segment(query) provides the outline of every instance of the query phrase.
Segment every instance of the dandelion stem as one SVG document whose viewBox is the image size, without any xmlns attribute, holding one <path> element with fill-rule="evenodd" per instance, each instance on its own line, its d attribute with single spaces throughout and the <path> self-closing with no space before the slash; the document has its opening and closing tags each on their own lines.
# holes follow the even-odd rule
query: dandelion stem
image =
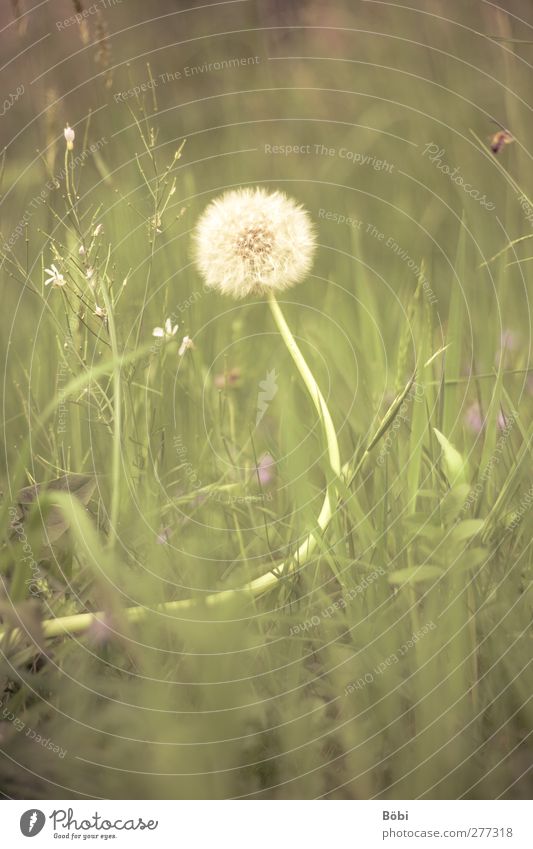
<svg viewBox="0 0 533 849">
<path fill-rule="evenodd" d="M 289 352 L 308 390 L 321 422 L 324 429 L 328 450 L 330 465 L 336 476 L 341 476 L 341 470 L 340 455 L 337 437 L 333 421 L 325 400 L 311 371 L 300 349 L 297 344 L 274 295 L 271 292 L 268 296 L 268 303 L 277 326 Z"/>
<path fill-rule="evenodd" d="M 127 608 L 123 611 L 124 619 L 130 623 L 142 621 L 151 613 L 158 613 L 163 615 L 195 612 L 199 614 L 212 608 L 217 608 L 231 601 L 235 602 L 241 599 L 248 601 L 267 592 L 280 583 L 281 579 L 287 577 L 297 568 L 302 568 L 310 559 L 315 550 L 333 515 L 332 503 L 328 492 L 325 498 L 317 522 L 317 526 L 308 535 L 293 556 L 278 566 L 276 574 L 271 570 L 239 588 L 212 593 L 202 597 L 184 599 L 161 604 L 154 608 L 140 606 Z M 108 618 L 105 612 L 97 612 L 60 617 L 42 622 L 42 633 L 45 639 L 63 636 L 72 636 L 86 632 L 93 623 L 100 622 L 106 623 Z M 0 640 L 9 633 L 12 638 L 22 636 L 22 631 L 18 628 L 4 634 L 0 633 Z M 341 470 L 341 474 L 348 473 L 348 463 Z"/>
</svg>

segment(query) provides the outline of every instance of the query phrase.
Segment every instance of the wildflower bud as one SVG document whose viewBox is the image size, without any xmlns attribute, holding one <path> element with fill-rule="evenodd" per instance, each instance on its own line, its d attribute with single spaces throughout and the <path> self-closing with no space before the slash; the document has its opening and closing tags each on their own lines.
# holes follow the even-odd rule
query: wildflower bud
<svg viewBox="0 0 533 849">
<path fill-rule="evenodd" d="M 75 133 L 73 129 L 67 124 L 64 130 L 64 135 L 67 145 L 67 150 L 71 151 L 74 145 Z"/>
</svg>

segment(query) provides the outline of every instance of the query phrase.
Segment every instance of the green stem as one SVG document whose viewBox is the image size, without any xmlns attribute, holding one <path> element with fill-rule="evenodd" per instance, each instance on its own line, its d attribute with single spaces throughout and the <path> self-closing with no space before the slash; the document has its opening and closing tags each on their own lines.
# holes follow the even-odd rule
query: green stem
<svg viewBox="0 0 533 849">
<path fill-rule="evenodd" d="M 274 295 L 271 292 L 268 296 L 268 303 L 279 331 L 308 390 L 323 426 L 326 440 L 331 468 L 337 476 L 341 475 L 340 455 L 335 428 L 328 407 L 312 373 L 307 364 L 296 342 Z"/>
<path fill-rule="evenodd" d="M 109 535 L 109 543 L 112 548 L 118 539 L 117 528 L 120 509 L 120 494 L 122 439 L 122 389 L 121 366 L 112 300 L 107 289 L 107 283 L 105 279 L 102 283 L 102 292 L 106 309 L 110 340 L 114 360 L 113 377 L 113 443 L 112 466 L 112 488 Z"/>
</svg>

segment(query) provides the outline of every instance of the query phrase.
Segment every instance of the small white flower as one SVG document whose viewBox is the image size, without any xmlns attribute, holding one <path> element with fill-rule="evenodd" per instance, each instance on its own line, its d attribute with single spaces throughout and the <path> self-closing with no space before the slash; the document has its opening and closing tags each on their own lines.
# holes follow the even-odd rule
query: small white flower
<svg viewBox="0 0 533 849">
<path fill-rule="evenodd" d="M 187 334 L 183 339 L 180 346 L 178 353 L 181 358 L 188 350 L 194 350 L 194 344 L 191 338 Z"/>
<path fill-rule="evenodd" d="M 167 318 L 165 322 L 164 327 L 155 327 L 153 330 L 152 335 L 157 338 L 171 338 L 175 336 L 178 330 L 178 325 L 172 325 L 172 322 L 170 318 Z"/>
<path fill-rule="evenodd" d="M 301 205 L 281 192 L 270 193 L 261 188 L 248 188 L 227 192 L 210 203 L 197 224 L 194 235 L 194 246 L 196 263 L 208 286 L 237 298 L 285 289 L 301 281 L 310 272 L 315 246 L 315 234 L 309 215 Z"/>
<path fill-rule="evenodd" d="M 85 254 L 86 252 L 84 246 L 82 245 L 84 244 L 80 245 L 78 252 L 80 256 L 86 255 Z"/>
<path fill-rule="evenodd" d="M 45 273 L 49 275 L 48 279 L 45 280 L 45 286 L 52 284 L 53 287 L 60 287 L 64 286 L 66 282 L 63 275 L 59 273 L 57 268 L 53 263 L 50 268 L 45 268 Z"/>
<path fill-rule="evenodd" d="M 64 130 L 64 136 L 67 144 L 67 148 L 70 152 L 72 150 L 74 145 L 75 133 L 73 129 L 67 124 Z"/>
<path fill-rule="evenodd" d="M 105 319 L 107 316 L 106 310 L 98 305 L 97 303 L 95 306 L 94 315 L 100 318 Z"/>
<path fill-rule="evenodd" d="M 103 224 L 99 223 L 96 227 L 93 234 L 93 237 L 96 238 L 100 235 L 103 229 Z"/>
<path fill-rule="evenodd" d="M 91 281 L 94 275 L 94 269 L 91 265 L 86 271 L 86 273 L 85 275 L 87 280 L 90 281 Z"/>
</svg>

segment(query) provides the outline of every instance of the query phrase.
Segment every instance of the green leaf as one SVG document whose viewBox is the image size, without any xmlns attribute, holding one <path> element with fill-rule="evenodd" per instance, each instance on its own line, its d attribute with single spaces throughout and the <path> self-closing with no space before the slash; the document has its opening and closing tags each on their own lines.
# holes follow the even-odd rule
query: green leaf
<svg viewBox="0 0 533 849">
<path fill-rule="evenodd" d="M 455 486 L 458 484 L 463 484 L 467 482 L 466 466 L 466 462 L 462 456 L 446 437 L 436 428 L 432 428 L 442 449 L 445 470 L 450 486 Z"/>
<path fill-rule="evenodd" d="M 484 526 L 485 521 L 481 519 L 474 519 L 470 520 L 465 520 L 459 523 L 454 529 L 448 539 L 451 545 L 455 545 L 466 542 L 480 533 Z"/>
</svg>

